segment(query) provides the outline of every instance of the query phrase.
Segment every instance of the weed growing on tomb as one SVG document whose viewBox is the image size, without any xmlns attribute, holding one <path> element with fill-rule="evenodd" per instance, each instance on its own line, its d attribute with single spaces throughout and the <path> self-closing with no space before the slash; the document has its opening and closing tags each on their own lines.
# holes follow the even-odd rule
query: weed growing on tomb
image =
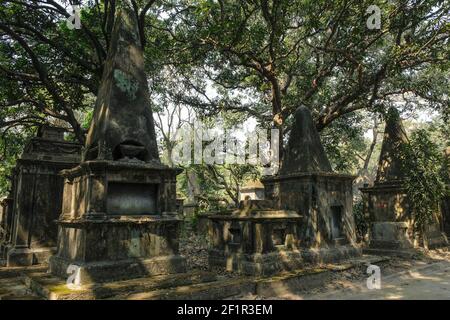
<svg viewBox="0 0 450 320">
<path fill-rule="evenodd" d="M 445 185 L 441 173 L 441 169 L 443 161 L 442 152 L 437 144 L 431 140 L 426 130 L 421 129 L 414 132 L 411 137 L 410 143 L 403 145 L 401 149 L 402 167 L 405 176 L 404 180 L 405 190 L 408 198 L 411 204 L 411 208 L 414 216 L 414 224 L 415 230 L 421 232 L 427 224 L 432 222 L 433 214 L 438 212 L 440 203 L 445 191 Z"/>
</svg>

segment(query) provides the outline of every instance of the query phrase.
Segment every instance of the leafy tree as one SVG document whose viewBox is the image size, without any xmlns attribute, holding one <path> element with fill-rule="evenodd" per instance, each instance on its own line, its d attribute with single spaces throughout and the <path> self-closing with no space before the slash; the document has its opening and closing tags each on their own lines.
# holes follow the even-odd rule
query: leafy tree
<svg viewBox="0 0 450 320">
<path fill-rule="evenodd" d="M 448 119 L 449 56 L 449 2 L 440 0 L 415 1 L 297 0 L 129 0 L 138 18 L 141 43 L 145 51 L 147 73 L 154 105 L 158 106 L 161 97 L 170 105 L 193 107 L 200 118 L 226 112 L 228 121 L 251 116 L 259 120 L 262 127 L 276 126 L 287 134 L 290 117 L 299 104 L 305 104 L 312 110 L 325 145 L 335 168 L 340 171 L 355 171 L 362 153 L 372 154 L 369 147 L 364 146 L 362 119 L 368 116 L 357 111 L 369 109 L 370 118 L 401 98 L 412 111 L 424 108 L 440 111 L 444 120 Z M 3 0 L 0 6 L 0 128 L 4 145 L 13 162 L 16 145 L 21 143 L 20 136 L 39 123 L 59 120 L 68 124 L 76 140 L 83 142 L 104 65 L 116 8 L 122 1 Z M 366 9 L 374 3 L 381 8 L 382 26 L 380 30 L 368 30 Z M 68 4 L 81 4 L 81 30 L 70 30 L 65 21 L 71 14 Z"/>
<path fill-rule="evenodd" d="M 198 194 L 195 195 L 201 206 L 201 209 L 206 211 L 219 209 L 219 202 L 223 202 L 227 205 L 236 206 L 239 204 L 239 193 L 240 187 L 247 181 L 257 179 L 260 175 L 258 168 L 251 165 L 243 165 L 231 164 L 217 165 L 193 164 L 186 169 L 194 173 L 198 183 L 201 187 Z M 182 178 L 178 181 L 181 185 L 184 191 L 188 189 L 186 176 L 181 176 Z"/>
<path fill-rule="evenodd" d="M 1 135 L 0 136 L 0 196 L 7 196 L 11 188 L 12 169 L 14 168 L 17 158 L 22 154 L 23 146 L 28 139 L 35 134 L 35 130 L 32 129 L 28 130 L 16 130 L 14 129 Z"/>
<path fill-rule="evenodd" d="M 0 7 L 0 119 L 0 128 L 5 130 L 13 126 L 29 126 L 44 122 L 54 118 L 67 122 L 79 141 L 83 143 L 85 131 L 80 125 L 77 112 L 84 112 L 92 107 L 92 101 L 89 97 L 96 96 L 105 61 L 116 8 L 121 1 L 100 1 L 4 0 Z M 141 1 L 129 0 L 138 18 L 142 47 L 146 46 L 145 26 L 147 13 L 156 0 Z M 69 5 L 81 5 L 81 29 L 69 29 L 65 20 L 72 15 Z"/>
<path fill-rule="evenodd" d="M 362 156 L 360 155 L 366 153 L 367 149 L 366 141 L 364 137 L 366 127 L 362 125 L 364 115 L 360 113 L 355 113 L 353 114 L 346 115 L 338 119 L 331 125 L 322 130 L 321 136 L 326 152 L 334 170 L 339 172 L 356 173 L 361 164 Z"/>
<path fill-rule="evenodd" d="M 211 114 L 218 110 L 241 111 L 267 122 L 270 118 L 280 129 L 301 102 L 314 110 L 318 129 L 321 130 L 339 118 L 360 109 L 376 110 L 382 108 L 400 94 L 408 97 L 418 103 L 428 100 L 433 108 L 447 110 L 449 103 L 445 93 L 448 87 L 449 26 L 448 21 L 449 3 L 442 1 L 324 1 L 286 0 L 202 1 L 174 0 L 167 4 L 167 17 L 158 28 L 165 31 L 173 44 L 168 50 L 166 63 L 189 66 L 178 72 L 179 77 L 186 78 L 185 85 L 196 93 L 182 98 L 184 102 L 189 103 Z M 380 6 L 383 20 L 381 30 L 368 30 L 366 26 L 366 9 L 373 4 Z M 212 86 L 216 95 L 208 94 Z M 251 98 L 241 99 L 242 93 Z"/>
</svg>

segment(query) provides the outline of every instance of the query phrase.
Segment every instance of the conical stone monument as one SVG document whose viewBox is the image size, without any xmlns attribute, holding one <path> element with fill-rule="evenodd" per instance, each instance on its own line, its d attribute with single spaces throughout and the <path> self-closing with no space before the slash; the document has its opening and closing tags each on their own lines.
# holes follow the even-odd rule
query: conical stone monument
<svg viewBox="0 0 450 320">
<path fill-rule="evenodd" d="M 116 18 L 110 42 L 110 46 L 99 91 L 97 97 L 92 124 L 88 133 L 84 157 L 84 161 L 99 160 L 130 161 L 152 163 L 156 165 L 160 165 L 153 118 L 150 103 L 147 79 L 144 70 L 144 58 L 140 43 L 136 19 L 133 12 L 127 12 L 128 1 L 121 1 L 125 4 Z"/>
<path fill-rule="evenodd" d="M 401 181 L 403 178 L 403 174 L 401 168 L 401 161 L 400 157 L 401 153 L 401 149 L 404 144 L 408 143 L 408 139 L 398 112 L 397 109 L 390 107 L 386 116 L 386 124 L 379 161 L 375 184 L 388 183 L 395 183 Z"/>
<path fill-rule="evenodd" d="M 324 150 L 310 112 L 304 105 L 296 109 L 294 122 L 281 166 L 279 174 L 272 177 L 265 177 L 262 181 L 265 187 L 265 199 L 273 201 L 275 208 L 282 210 L 293 210 L 304 217 L 299 226 L 300 233 L 298 247 L 302 249 L 302 254 L 305 261 L 318 262 L 334 261 L 352 256 L 360 255 L 360 250 L 356 245 L 355 225 L 352 210 L 352 183 L 354 176 L 334 173 Z"/>
<path fill-rule="evenodd" d="M 419 245 L 413 229 L 413 214 L 403 186 L 404 176 L 401 169 L 401 157 L 403 145 L 409 143 L 398 110 L 392 106 L 387 113 L 385 130 L 379 160 L 376 179 L 372 187 L 360 188 L 363 193 L 365 215 L 369 218 L 370 223 L 369 232 L 369 247 L 367 251 L 373 253 L 403 255 L 407 256 L 415 253 L 411 249 Z M 440 224 L 438 220 L 426 227 L 424 234 L 424 245 L 430 248 L 446 244 L 446 240 L 441 231 Z"/>
<path fill-rule="evenodd" d="M 304 172 L 333 172 L 329 161 L 326 155 L 318 133 L 314 125 L 310 110 L 303 106 L 297 109 L 295 115 L 295 121 L 291 131 L 290 136 L 284 155 L 282 166 L 279 173 L 283 175 Z"/>
<path fill-rule="evenodd" d="M 180 171 L 160 164 L 144 66 L 143 52 L 140 44 L 137 20 L 127 0 L 122 2 L 116 13 L 108 55 L 95 107 L 95 112 L 88 135 L 82 163 L 74 169 L 63 171 L 65 181 L 63 211 L 58 221 L 59 228 L 57 252 L 50 260 L 50 273 L 67 278 L 68 267 L 72 265 L 71 270 L 76 270 L 79 283 L 99 282 L 162 274 L 185 272 L 186 266 L 185 259 L 178 255 L 178 238 L 180 221 L 176 212 L 176 176 Z"/>
</svg>

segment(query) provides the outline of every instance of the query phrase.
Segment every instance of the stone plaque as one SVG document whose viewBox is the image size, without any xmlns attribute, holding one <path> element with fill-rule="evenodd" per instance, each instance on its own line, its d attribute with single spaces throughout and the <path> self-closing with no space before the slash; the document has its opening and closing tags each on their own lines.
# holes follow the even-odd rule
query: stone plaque
<svg viewBox="0 0 450 320">
<path fill-rule="evenodd" d="M 122 183 L 114 182 L 110 182 L 108 186 L 107 209 L 107 213 L 111 215 L 152 215 L 157 214 L 157 208 L 156 204 L 157 194 L 157 185 L 153 184 Z"/>
</svg>

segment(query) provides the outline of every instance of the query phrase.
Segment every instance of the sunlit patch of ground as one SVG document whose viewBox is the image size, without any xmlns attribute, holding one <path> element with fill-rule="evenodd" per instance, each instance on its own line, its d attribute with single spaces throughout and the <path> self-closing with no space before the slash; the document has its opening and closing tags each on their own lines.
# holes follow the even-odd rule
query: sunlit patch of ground
<svg viewBox="0 0 450 320">
<path fill-rule="evenodd" d="M 343 300 L 366 299 L 450 299 L 450 254 L 446 248 L 441 250 L 425 251 L 413 259 L 407 259 L 393 258 L 389 261 L 378 264 L 381 270 L 381 290 L 368 290 L 366 284 L 367 278 L 366 267 L 361 267 L 333 273 L 332 279 L 320 287 L 312 289 L 281 294 L 275 297 L 264 297 L 253 295 L 248 295 L 240 297 L 242 299 L 293 299 L 297 300 L 310 299 L 336 299 Z"/>
</svg>

